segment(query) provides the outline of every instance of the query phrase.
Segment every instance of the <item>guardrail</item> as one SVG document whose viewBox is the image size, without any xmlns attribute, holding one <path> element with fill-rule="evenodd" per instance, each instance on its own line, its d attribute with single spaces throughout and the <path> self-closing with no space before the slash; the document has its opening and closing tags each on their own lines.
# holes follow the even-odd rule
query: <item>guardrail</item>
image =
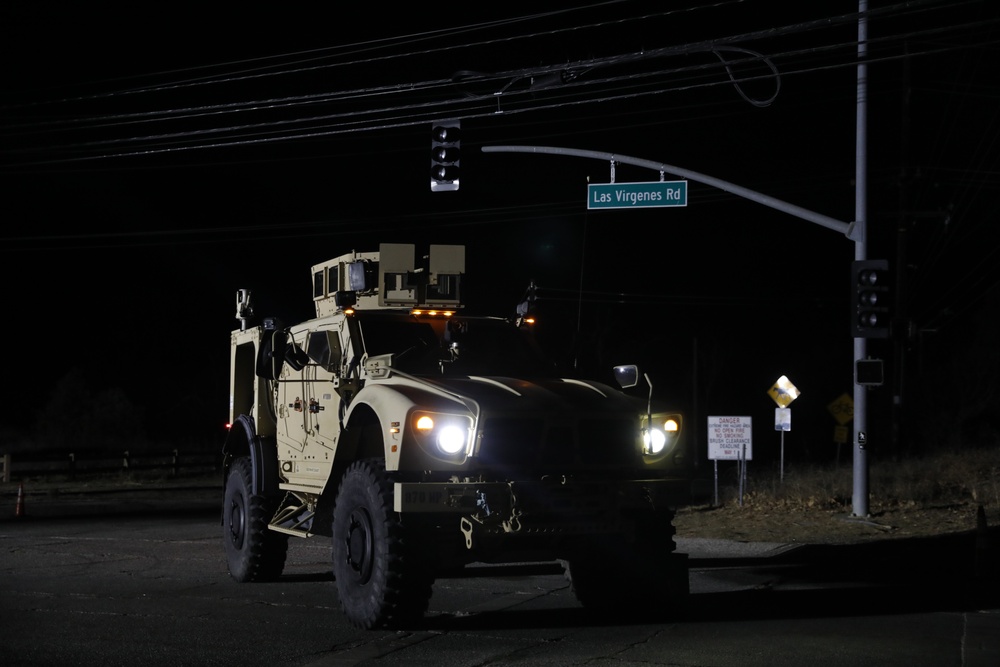
<svg viewBox="0 0 1000 667">
<path fill-rule="evenodd" d="M 217 471 L 221 469 L 221 455 L 201 452 L 183 452 L 177 449 L 166 452 L 145 452 L 134 455 L 127 450 L 120 453 L 68 452 L 51 452 L 36 454 L 0 454 L 0 481 L 8 483 L 17 478 L 63 475 L 71 477 L 78 475 L 139 471 L 156 471 L 175 475 Z"/>
</svg>

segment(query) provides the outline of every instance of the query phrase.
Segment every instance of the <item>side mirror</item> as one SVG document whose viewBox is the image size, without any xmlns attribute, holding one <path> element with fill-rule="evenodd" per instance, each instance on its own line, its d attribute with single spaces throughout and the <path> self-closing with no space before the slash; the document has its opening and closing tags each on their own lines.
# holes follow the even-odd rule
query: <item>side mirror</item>
<svg viewBox="0 0 1000 667">
<path fill-rule="evenodd" d="M 639 368 L 635 365 L 623 365 L 614 367 L 613 369 L 616 380 L 622 389 L 630 388 L 638 385 L 639 373 Z M 649 375 L 644 373 L 643 376 L 649 388 L 649 393 L 647 403 L 647 424 L 651 424 L 652 418 L 652 398 L 653 388 Z"/>
<path fill-rule="evenodd" d="M 307 353 L 299 347 L 290 336 L 285 349 L 284 360 L 292 368 L 296 371 L 301 371 L 308 363 L 310 359 Z"/>
<path fill-rule="evenodd" d="M 261 335 L 261 341 L 256 362 L 256 374 L 260 377 L 275 380 L 280 376 L 285 356 L 287 341 L 287 335 L 280 320 L 276 318 L 265 318 Z"/>
<path fill-rule="evenodd" d="M 639 370 L 637 366 L 633 365 L 621 365 L 613 368 L 615 378 L 620 387 L 624 389 L 633 387 L 638 384 L 639 374 Z"/>
<path fill-rule="evenodd" d="M 283 330 L 271 331 L 265 330 L 263 334 L 256 365 L 256 374 L 260 377 L 275 380 L 280 376 L 284 361 L 287 339 L 287 335 Z"/>
</svg>

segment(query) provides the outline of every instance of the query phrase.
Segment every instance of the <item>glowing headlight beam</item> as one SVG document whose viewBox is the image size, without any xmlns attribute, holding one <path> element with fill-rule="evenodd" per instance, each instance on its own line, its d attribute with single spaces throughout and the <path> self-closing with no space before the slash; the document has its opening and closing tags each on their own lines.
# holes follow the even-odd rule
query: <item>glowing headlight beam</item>
<svg viewBox="0 0 1000 667">
<path fill-rule="evenodd" d="M 464 449 L 466 442 L 466 431 L 458 426 L 450 425 L 442 428 L 436 439 L 436 443 L 439 449 L 443 452 L 450 455 L 455 454 Z"/>
<path fill-rule="evenodd" d="M 657 454 L 663 451 L 666 445 L 666 436 L 664 432 L 658 429 L 652 429 L 651 431 L 647 430 L 643 432 L 643 442 L 646 454 Z"/>
</svg>

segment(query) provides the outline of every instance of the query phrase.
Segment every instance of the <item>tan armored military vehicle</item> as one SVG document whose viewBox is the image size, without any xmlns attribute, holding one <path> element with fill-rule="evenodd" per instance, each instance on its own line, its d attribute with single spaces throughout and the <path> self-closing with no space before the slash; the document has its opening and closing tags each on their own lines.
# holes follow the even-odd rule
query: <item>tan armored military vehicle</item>
<svg viewBox="0 0 1000 667">
<path fill-rule="evenodd" d="M 562 561 L 581 605 L 621 615 L 626 600 L 647 602 L 664 611 L 676 607 L 688 593 L 685 556 L 674 553 L 673 508 L 688 496 L 693 460 L 680 413 L 654 408 L 634 365 L 615 368 L 616 379 L 640 391 L 634 396 L 599 382 L 559 376 L 539 351 L 522 308 L 515 318 L 462 316 L 465 252 L 462 246 L 432 245 L 419 259 L 413 244 L 382 244 L 378 252 L 347 254 L 311 268 L 316 318 L 290 327 L 270 317 L 253 326 L 249 291 L 237 291 L 238 327 L 231 335 L 230 431 L 224 446 L 225 478 L 223 536 L 231 576 L 241 582 L 276 580 L 282 574 L 290 537 L 332 539 L 333 571 L 342 610 L 357 628 L 398 627 L 427 611 L 436 573 L 472 563 Z"/>
</svg>

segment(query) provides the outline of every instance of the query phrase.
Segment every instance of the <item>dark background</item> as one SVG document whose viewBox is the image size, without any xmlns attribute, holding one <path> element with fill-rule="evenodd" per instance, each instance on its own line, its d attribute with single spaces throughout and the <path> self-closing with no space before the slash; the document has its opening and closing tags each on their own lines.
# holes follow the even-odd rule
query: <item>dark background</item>
<svg viewBox="0 0 1000 667">
<path fill-rule="evenodd" d="M 766 458 L 778 450 L 769 387 L 784 374 L 800 389 L 787 456 L 828 462 L 836 456 L 829 403 L 854 390 L 848 300 L 854 243 L 837 232 L 691 181 L 687 208 L 587 212 L 586 184 L 610 181 L 609 163 L 566 156 L 482 153 L 481 146 L 523 144 L 610 152 L 699 171 L 849 223 L 855 218 L 858 4 L 850 2 L 635 2 L 590 4 L 573 10 L 484 9 L 341 11 L 312 14 L 304 8 L 221 14 L 180 7 L 105 12 L 59 4 L 4 7 L 0 24 L 4 63 L 0 102 L 0 190 L 4 203 L 0 248 L 5 360 L 3 447 L 179 441 L 215 447 L 228 417 L 228 344 L 238 287 L 253 290 L 258 312 L 293 323 L 311 316 L 310 265 L 353 250 L 375 250 L 379 242 L 466 244 L 469 311 L 510 316 L 531 280 L 539 285 L 540 339 L 567 367 L 608 381 L 613 363 L 637 362 L 650 372 L 657 394 L 681 402 L 701 425 L 708 415 L 753 415 L 756 455 Z M 868 348 L 887 363 L 887 383 L 869 394 L 873 452 L 903 454 L 938 445 L 997 444 L 999 427 L 997 317 L 998 8 L 994 2 L 871 2 L 868 97 L 868 256 L 889 258 L 894 273 L 895 335 Z M 431 193 L 428 180 L 430 126 L 439 118 L 461 118 L 463 158 L 460 191 Z M 616 182 L 657 180 L 657 172 L 618 164 Z M 553 73 L 561 83 L 540 86 Z"/>
</svg>

